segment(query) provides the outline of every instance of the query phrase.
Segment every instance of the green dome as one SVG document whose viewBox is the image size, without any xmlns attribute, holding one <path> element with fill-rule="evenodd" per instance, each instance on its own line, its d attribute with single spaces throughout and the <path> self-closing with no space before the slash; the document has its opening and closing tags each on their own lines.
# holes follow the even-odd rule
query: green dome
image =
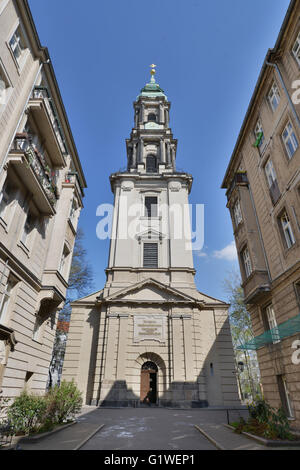
<svg viewBox="0 0 300 470">
<path fill-rule="evenodd" d="M 154 77 L 152 75 L 150 83 L 147 83 L 144 88 L 142 88 L 140 95 L 136 98 L 138 99 L 141 97 L 145 96 L 150 97 L 158 97 L 156 96 L 164 97 L 167 101 L 167 97 L 164 92 L 156 82 Z"/>
</svg>

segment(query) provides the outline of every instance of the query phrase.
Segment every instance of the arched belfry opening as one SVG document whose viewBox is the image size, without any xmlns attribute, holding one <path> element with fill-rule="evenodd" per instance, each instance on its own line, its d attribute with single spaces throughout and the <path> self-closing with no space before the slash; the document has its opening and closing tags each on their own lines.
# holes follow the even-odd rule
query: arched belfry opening
<svg viewBox="0 0 300 470">
<path fill-rule="evenodd" d="M 146 158 L 146 172 L 149 173 L 156 173 L 157 171 L 157 157 L 154 155 L 148 155 Z"/>
<path fill-rule="evenodd" d="M 140 401 L 142 404 L 146 404 L 150 405 L 153 404 L 157 404 L 158 392 L 158 368 L 156 364 L 151 361 L 147 361 L 142 365 L 141 370 L 141 384 Z"/>
</svg>

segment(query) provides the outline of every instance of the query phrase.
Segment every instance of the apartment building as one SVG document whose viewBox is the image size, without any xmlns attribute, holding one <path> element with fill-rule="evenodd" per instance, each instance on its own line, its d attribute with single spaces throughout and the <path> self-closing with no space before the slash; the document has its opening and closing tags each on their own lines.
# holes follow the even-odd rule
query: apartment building
<svg viewBox="0 0 300 470">
<path fill-rule="evenodd" d="M 300 429 L 300 353 L 296 353 L 300 345 L 300 120 L 299 92 L 300 78 L 300 0 L 293 0 L 290 4 L 275 46 L 268 51 L 222 185 L 227 190 L 228 208 L 231 215 L 246 301 L 251 315 L 255 339 L 242 347 L 257 350 L 264 394 L 267 401 L 276 408 L 283 407 L 293 426 Z"/>
<path fill-rule="evenodd" d="M 41 46 L 27 0 L 0 0 L 0 391 L 4 397 L 15 397 L 26 387 L 35 392 L 45 392 L 55 333 L 58 313 L 64 304 L 75 237 L 86 184 L 85 179 L 47 48 Z"/>
</svg>

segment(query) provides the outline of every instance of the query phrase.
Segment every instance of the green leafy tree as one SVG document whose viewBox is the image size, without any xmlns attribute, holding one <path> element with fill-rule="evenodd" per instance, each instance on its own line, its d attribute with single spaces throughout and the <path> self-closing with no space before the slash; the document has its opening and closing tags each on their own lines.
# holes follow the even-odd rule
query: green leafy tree
<svg viewBox="0 0 300 470">
<path fill-rule="evenodd" d="M 71 302 L 78 298 L 82 297 L 88 294 L 93 287 L 93 274 L 92 269 L 87 259 L 87 253 L 84 247 L 84 233 L 82 229 L 78 229 L 77 235 L 74 247 L 72 262 L 70 270 L 69 285 L 67 292 L 66 301 L 63 308 L 60 313 L 58 320 L 58 326 L 55 339 L 51 363 L 49 370 L 49 375 L 48 388 L 51 388 L 53 384 L 53 375 L 55 371 L 58 375 L 58 383 L 60 383 L 60 379 L 65 352 L 67 338 L 68 326 L 70 321 L 71 309 Z"/>
<path fill-rule="evenodd" d="M 260 376 L 256 352 L 247 350 L 236 349 L 254 338 L 251 318 L 244 300 L 244 294 L 239 274 L 236 272 L 231 272 L 224 281 L 224 287 L 229 296 L 229 301 L 231 305 L 229 311 L 229 317 L 233 342 L 237 365 L 240 361 L 244 363 L 244 371 L 240 373 L 238 371 L 238 377 L 242 398 L 244 398 L 250 395 L 253 399 L 257 396 L 261 394 L 260 387 Z"/>
</svg>

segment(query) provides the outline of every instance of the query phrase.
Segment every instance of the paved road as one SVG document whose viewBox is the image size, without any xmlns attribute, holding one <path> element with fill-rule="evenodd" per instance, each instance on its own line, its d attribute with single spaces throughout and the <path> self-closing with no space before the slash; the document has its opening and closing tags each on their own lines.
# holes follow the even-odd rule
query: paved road
<svg viewBox="0 0 300 470">
<path fill-rule="evenodd" d="M 215 446 L 211 443 L 195 429 L 194 425 L 198 423 L 195 419 L 195 413 L 191 410 L 171 410 L 151 408 L 142 408 L 140 409 L 117 409 L 119 410 L 105 409 L 99 410 L 99 418 L 104 425 L 102 430 L 93 437 L 81 450 L 216 450 Z"/>
</svg>

